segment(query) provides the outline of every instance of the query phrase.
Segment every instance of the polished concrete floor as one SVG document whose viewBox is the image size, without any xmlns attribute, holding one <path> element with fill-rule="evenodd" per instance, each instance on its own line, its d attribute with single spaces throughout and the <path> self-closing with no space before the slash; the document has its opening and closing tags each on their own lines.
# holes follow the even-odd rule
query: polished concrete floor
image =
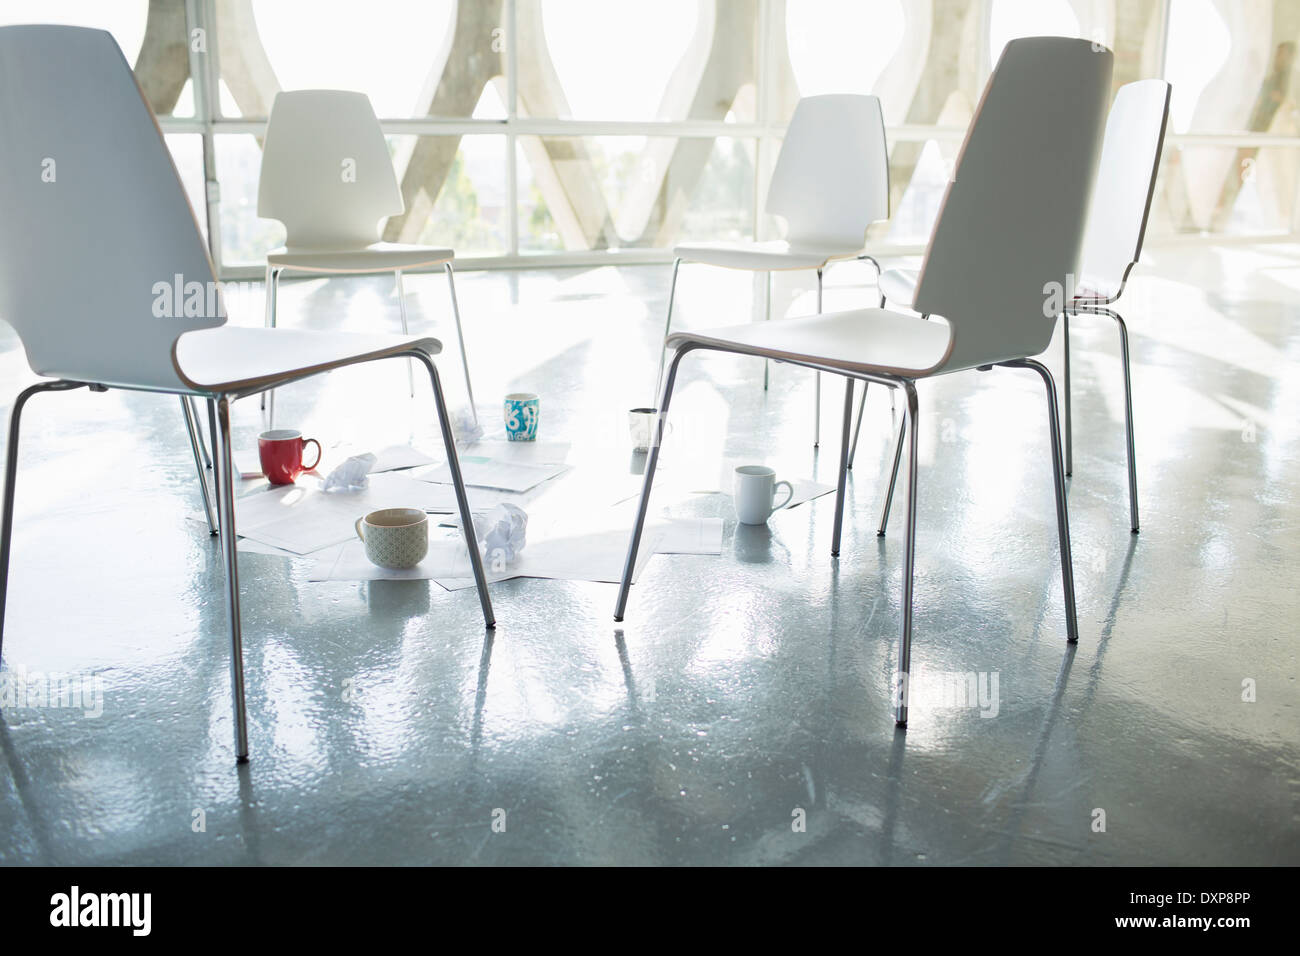
<svg viewBox="0 0 1300 956">
<path fill-rule="evenodd" d="M 841 384 L 824 382 L 821 451 L 812 449 L 813 374 L 775 365 L 764 393 L 761 362 L 713 355 L 684 363 L 655 512 L 726 517 L 723 556 L 655 556 L 634 591 L 625 624 L 613 623 L 614 585 L 518 579 L 492 587 L 500 626 L 486 634 L 473 590 L 446 592 L 432 582 L 309 583 L 306 562 L 253 553 L 240 556 L 252 762 L 233 761 L 226 628 L 217 544 L 190 516 L 200 502 L 176 399 L 119 392 L 39 396 L 29 405 L 24 430 L 4 662 L 8 679 L 63 673 L 102 689 L 93 710 L 9 705 L 0 714 L 0 863 L 282 864 L 1272 864 L 1300 862 L 1300 695 L 1296 684 L 1300 529 L 1300 246 L 1268 245 L 1149 251 L 1124 300 L 1133 338 L 1142 533 L 1129 534 L 1117 338 L 1104 319 L 1075 321 L 1075 466 L 1069 489 L 1081 641 L 1066 646 L 1043 389 L 1031 372 L 961 374 L 921 385 L 920 493 L 911 727 L 895 730 L 889 700 L 899 632 L 901 521 L 882 539 L 874 530 L 892 424 L 888 396 L 873 388 L 851 487 L 843 554 L 830 557 L 833 496 L 774 515 L 768 529 L 735 528 L 719 476 L 732 462 L 769 462 L 784 477 L 834 480 Z M 625 409 L 648 402 L 669 268 L 642 267 L 466 274 L 458 281 L 480 408 L 493 432 L 504 392 L 529 389 L 543 396 L 542 437 L 572 441 L 575 468 L 533 520 L 627 526 L 637 463 L 627 440 Z M 429 385 L 408 398 L 405 371 L 394 363 L 344 371 L 281 392 L 278 419 L 323 439 L 329 456 L 403 441 L 437 451 Z M 321 328 L 397 327 L 396 307 L 384 279 L 287 282 L 281 321 Z M 684 269 L 679 322 L 698 326 L 750 319 L 755 287 L 742 273 Z M 450 345 L 440 363 L 454 398 L 463 395 L 441 277 L 408 278 L 416 329 L 432 329 Z M 829 273 L 828 309 L 873 302 L 870 271 L 847 265 Z M 30 376 L 14 335 L 0 330 L 4 409 Z M 236 446 L 250 449 L 262 424 L 256 400 L 235 406 Z M 231 300 L 235 322 L 260 322 L 262 290 L 254 284 Z M 812 290 L 780 284 L 776 312 L 812 310 Z M 943 692 L 971 674 L 984 700 Z M 1060 368 L 1059 332 L 1047 362 Z"/>
</svg>

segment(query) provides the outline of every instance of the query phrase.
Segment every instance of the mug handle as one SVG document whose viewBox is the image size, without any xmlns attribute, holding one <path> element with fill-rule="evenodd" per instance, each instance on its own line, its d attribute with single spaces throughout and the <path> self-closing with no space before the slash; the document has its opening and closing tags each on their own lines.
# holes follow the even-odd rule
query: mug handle
<svg viewBox="0 0 1300 956">
<path fill-rule="evenodd" d="M 362 524 L 364 520 L 364 516 L 357 519 L 354 526 L 354 529 L 358 538 L 364 543 L 365 541 L 364 534 L 362 530 Z"/>
<path fill-rule="evenodd" d="M 662 415 L 657 415 L 653 417 L 650 429 L 650 438 L 653 442 L 658 436 L 658 426 L 662 423 L 663 428 L 662 437 L 666 438 L 673 433 L 673 423 L 662 418 Z"/>
<path fill-rule="evenodd" d="M 309 471 L 315 468 L 320 462 L 322 455 L 320 443 L 314 439 L 304 439 L 302 443 L 304 450 L 308 444 L 315 445 L 317 453 L 316 457 L 312 464 L 308 466 L 304 460 L 301 464 L 303 469 Z"/>
<path fill-rule="evenodd" d="M 789 492 L 785 500 L 780 505 L 773 505 L 773 511 L 779 510 L 787 506 L 793 498 L 793 485 L 788 481 L 783 480 L 775 483 L 773 490 L 774 496 L 777 489 L 784 485 Z"/>
</svg>

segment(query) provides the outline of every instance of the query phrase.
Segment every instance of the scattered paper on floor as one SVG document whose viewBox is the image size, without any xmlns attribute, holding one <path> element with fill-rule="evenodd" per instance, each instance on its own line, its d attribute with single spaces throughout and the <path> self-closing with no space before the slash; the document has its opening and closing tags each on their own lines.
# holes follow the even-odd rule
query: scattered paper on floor
<svg viewBox="0 0 1300 956">
<path fill-rule="evenodd" d="M 474 455 L 460 455 L 459 460 L 463 479 L 467 485 L 517 493 L 526 492 L 568 470 L 568 466 L 562 463 L 538 464 L 528 464 Z M 429 482 L 451 485 L 452 479 L 451 471 L 447 462 L 419 475 L 420 479 Z"/>
<path fill-rule="evenodd" d="M 485 566 L 489 582 L 521 577 L 618 583 L 621 579 L 630 535 L 630 529 L 532 541 L 507 569 L 497 572 Z M 459 538 L 442 538 L 431 541 L 428 555 L 416 568 L 405 570 L 381 569 L 367 560 L 362 542 L 355 541 L 321 557 L 309 573 L 310 581 L 409 580 L 431 579 L 447 590 L 456 590 L 475 586 L 468 551 Z M 643 538 L 633 577 L 634 582 L 656 550 L 663 531 L 649 528 Z"/>
</svg>

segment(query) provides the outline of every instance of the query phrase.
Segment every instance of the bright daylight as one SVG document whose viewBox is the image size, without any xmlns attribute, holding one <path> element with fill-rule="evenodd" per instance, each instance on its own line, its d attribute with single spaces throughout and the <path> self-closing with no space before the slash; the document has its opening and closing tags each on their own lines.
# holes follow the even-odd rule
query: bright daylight
<svg viewBox="0 0 1300 956">
<path fill-rule="evenodd" d="M 2 0 L 0 10 L 0 401 L 5 457 L 0 536 L 0 878 L 41 868 L 11 919 L 42 930 L 168 937 L 185 893 L 216 891 L 222 867 L 249 867 L 254 911 L 304 908 L 333 882 L 298 868 L 377 867 L 352 904 L 422 892 L 400 867 L 852 867 L 890 894 L 895 866 L 919 871 L 897 914 L 945 933 L 1018 905 L 1072 934 L 1204 933 L 1226 942 L 1270 923 L 1272 873 L 1299 863 L 1300 424 L 1300 5 L 1292 0 L 75 0 Z"/>
</svg>

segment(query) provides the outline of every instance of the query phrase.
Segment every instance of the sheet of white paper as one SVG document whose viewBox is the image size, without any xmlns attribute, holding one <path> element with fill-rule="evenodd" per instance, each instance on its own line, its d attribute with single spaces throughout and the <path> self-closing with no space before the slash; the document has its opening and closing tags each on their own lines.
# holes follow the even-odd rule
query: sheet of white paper
<svg viewBox="0 0 1300 956">
<path fill-rule="evenodd" d="M 389 471 L 414 467 L 433 463 L 435 459 L 408 445 L 398 445 L 385 448 L 376 453 L 376 461 L 370 472 L 371 475 Z"/>
<path fill-rule="evenodd" d="M 432 540 L 426 558 L 416 568 L 401 570 L 380 568 L 369 561 L 365 554 L 364 545 L 359 541 L 347 542 L 337 550 L 323 554 L 309 573 L 309 581 L 352 580 L 419 580 L 459 574 L 470 575 L 472 585 L 472 571 L 469 566 L 467 551 L 458 539 Z M 489 580 L 499 580 L 503 578 L 489 576 Z"/>
<path fill-rule="evenodd" d="M 525 492 L 569 469 L 565 464 L 525 464 L 463 454 L 459 459 L 463 478 L 467 485 L 517 493 Z M 449 466 L 445 463 L 417 476 L 424 481 L 450 485 L 452 479 Z"/>
<path fill-rule="evenodd" d="M 794 494 L 790 502 L 786 507 L 791 508 L 836 490 L 834 485 L 821 484 L 808 479 L 791 479 Z M 777 492 L 777 501 L 782 496 L 781 492 Z"/>
<path fill-rule="evenodd" d="M 301 556 L 289 551 L 241 536 L 237 540 L 237 547 L 240 552 L 276 556 L 290 558 L 296 558 Z"/>
<path fill-rule="evenodd" d="M 659 554 L 689 554 L 718 555 L 722 553 L 723 533 L 723 520 L 716 518 L 670 518 L 652 523 L 651 527 L 663 532 L 655 549 Z"/>
<path fill-rule="evenodd" d="M 558 464 L 567 462 L 571 446 L 571 442 L 559 441 L 545 441 L 519 442 L 482 440 L 461 447 L 460 454 L 464 456 L 487 457 L 498 461 L 528 464 Z"/>
<path fill-rule="evenodd" d="M 232 468 L 234 472 L 240 479 L 249 480 L 264 479 L 264 473 L 262 472 L 258 452 L 237 452 L 232 455 Z"/>
<path fill-rule="evenodd" d="M 698 488 L 691 488 L 682 483 L 659 482 L 656 475 L 655 492 L 657 500 L 679 501 L 693 496 L 713 494 L 726 494 L 730 497 L 730 491 L 724 492 L 716 489 Z M 807 479 L 789 479 L 792 485 L 794 494 L 787 508 L 792 508 L 806 502 L 835 491 L 835 486 L 823 484 Z M 629 492 L 630 485 L 622 485 L 616 492 L 616 496 L 610 505 L 616 506 L 639 498 L 641 492 L 639 486 L 635 492 Z M 777 499 L 784 497 L 784 490 L 777 492 Z"/>
<path fill-rule="evenodd" d="M 345 515 L 326 514 L 315 507 L 292 511 L 280 520 L 264 524 L 255 529 L 241 530 L 241 534 L 246 538 L 299 555 L 305 555 L 343 542 L 356 535 L 352 524 L 356 518 Z"/>
<path fill-rule="evenodd" d="M 406 474 L 384 473 L 371 476 L 369 486 L 361 491 L 323 493 L 315 481 L 255 492 L 238 498 L 236 504 L 236 528 L 242 537 L 297 554 L 307 554 L 354 538 L 356 519 L 374 510 L 396 507 L 406 507 L 439 512 L 455 510 L 454 493 L 451 487 L 420 481 Z"/>
<path fill-rule="evenodd" d="M 502 572 L 493 573 L 490 567 L 486 568 L 488 580 L 493 582 L 518 577 L 529 577 L 618 583 L 621 579 L 629 538 L 627 530 L 616 530 L 529 543 L 513 564 Z M 393 571 L 370 564 L 359 541 L 344 545 L 337 554 L 323 557 L 309 573 L 309 581 L 432 579 L 449 591 L 474 586 L 468 552 L 457 538 L 431 540 L 428 556 L 415 569 Z M 644 535 L 633 577 L 634 582 L 656 550 L 663 531 L 651 528 Z"/>
</svg>

